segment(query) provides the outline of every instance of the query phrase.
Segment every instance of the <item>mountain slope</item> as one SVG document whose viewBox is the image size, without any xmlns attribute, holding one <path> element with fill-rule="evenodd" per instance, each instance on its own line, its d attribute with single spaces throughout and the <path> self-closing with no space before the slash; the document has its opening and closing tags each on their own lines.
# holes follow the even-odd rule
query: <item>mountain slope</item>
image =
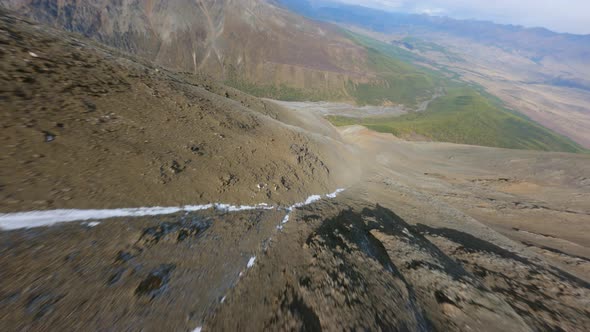
<svg viewBox="0 0 590 332">
<path fill-rule="evenodd" d="M 331 98 L 346 99 L 345 83 L 370 80 L 371 73 L 365 70 L 366 51 L 349 40 L 330 25 L 309 21 L 262 0 L 247 0 L 197 1 L 189 0 L 117 1 L 107 0 L 59 1 L 1 0 L 4 6 L 41 22 L 82 34 L 123 50 L 143 57 L 169 68 L 192 72 L 205 72 L 236 86 L 257 88 L 269 98 L 291 93 L 314 99 Z"/>
<path fill-rule="evenodd" d="M 301 123 L 289 118 L 282 109 L 200 76 L 175 73 L 80 38 L 29 23 L 2 13 L 0 63 L 0 122 L 2 126 L 0 153 L 0 211 L 23 209 L 128 207 L 151 205 L 172 206 L 213 202 L 221 198 L 227 203 L 297 202 L 313 193 L 333 191 L 337 186 L 339 170 L 348 172 L 353 164 L 343 160 L 348 153 L 334 148 L 336 134 L 309 135 Z"/>
</svg>

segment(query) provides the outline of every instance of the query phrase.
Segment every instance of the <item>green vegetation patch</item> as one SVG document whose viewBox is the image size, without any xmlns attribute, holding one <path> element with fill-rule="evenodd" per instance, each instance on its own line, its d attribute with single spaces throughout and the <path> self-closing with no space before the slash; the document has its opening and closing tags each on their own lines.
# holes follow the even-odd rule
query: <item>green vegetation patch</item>
<svg viewBox="0 0 590 332">
<path fill-rule="evenodd" d="M 354 98 L 359 105 L 377 105 L 390 102 L 398 104 L 403 104 L 411 107 L 416 105 L 421 101 L 429 99 L 432 95 L 439 84 L 438 79 L 427 73 L 419 70 L 415 67 L 411 65 L 397 60 L 381 53 L 374 49 L 368 49 L 368 55 L 369 65 L 372 70 L 378 73 L 378 79 L 373 82 L 364 84 L 359 84 L 352 86 L 348 89 L 348 94 Z"/>
<path fill-rule="evenodd" d="M 506 148 L 571 152 L 584 152 L 583 148 L 569 139 L 559 135 L 523 117 L 514 114 L 498 106 L 471 88 L 453 88 L 448 90 L 446 95 L 433 101 L 425 112 L 408 114 L 398 117 L 363 118 L 329 117 L 330 122 L 338 126 L 358 124 L 379 132 L 390 133 L 402 137 L 413 134 L 418 134 L 436 141 Z"/>
<path fill-rule="evenodd" d="M 409 36 L 400 40 L 398 43 L 411 50 L 417 50 L 421 52 L 434 52 L 439 53 L 445 56 L 450 60 L 456 62 L 464 62 L 464 60 L 458 55 L 452 52 L 448 49 L 438 44 L 427 41 L 419 38 Z"/>
<path fill-rule="evenodd" d="M 299 89 L 282 84 L 278 85 L 266 85 L 258 84 L 242 80 L 236 80 L 234 79 L 223 82 L 227 85 L 257 97 L 268 98 L 286 101 L 330 101 L 341 100 L 345 97 L 342 92 L 334 91 L 327 91 L 318 89 L 314 90 L 308 89 Z"/>
<path fill-rule="evenodd" d="M 430 99 L 436 88 L 446 84 L 446 79 L 438 72 L 414 65 L 413 62 L 420 60 L 414 54 L 399 47 L 381 42 L 359 34 L 347 32 L 348 36 L 354 41 L 367 49 L 368 61 L 369 68 L 377 74 L 377 79 L 370 83 L 351 86 L 348 90 L 348 94 L 354 98 L 359 105 L 377 105 L 389 102 L 397 104 L 402 104 L 412 107 L 424 100 Z"/>
</svg>

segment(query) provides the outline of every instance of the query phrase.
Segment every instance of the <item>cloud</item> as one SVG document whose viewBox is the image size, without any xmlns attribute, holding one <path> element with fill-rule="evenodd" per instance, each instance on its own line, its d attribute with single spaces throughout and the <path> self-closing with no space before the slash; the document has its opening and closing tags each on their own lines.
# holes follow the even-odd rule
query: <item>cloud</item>
<svg viewBox="0 0 590 332">
<path fill-rule="evenodd" d="M 413 11 L 420 14 L 424 14 L 434 16 L 443 16 L 448 15 L 448 11 L 443 8 L 435 8 L 427 6 L 423 6 L 425 7 L 418 7 Z"/>
<path fill-rule="evenodd" d="M 498 23 L 545 27 L 557 31 L 584 34 L 590 34 L 590 0 L 458 0 L 334 0 L 338 2 L 361 5 L 385 10 L 447 16 L 462 19 L 492 20 Z"/>
</svg>

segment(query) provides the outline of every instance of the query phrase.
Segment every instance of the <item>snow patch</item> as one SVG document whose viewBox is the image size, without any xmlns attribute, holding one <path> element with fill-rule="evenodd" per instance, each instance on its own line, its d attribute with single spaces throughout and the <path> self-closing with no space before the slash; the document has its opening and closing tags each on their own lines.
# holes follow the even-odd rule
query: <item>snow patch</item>
<svg viewBox="0 0 590 332">
<path fill-rule="evenodd" d="M 193 205 L 178 207 L 148 207 L 134 208 L 112 209 L 94 209 L 90 210 L 68 209 L 11 213 L 0 214 L 0 229 L 9 230 L 47 226 L 51 226 L 58 223 L 65 222 L 106 219 L 118 217 L 135 217 L 161 215 L 171 214 L 183 211 L 192 212 L 210 209 L 214 207 L 211 203 L 206 205 Z"/>
<path fill-rule="evenodd" d="M 312 195 L 307 198 L 305 202 L 303 202 L 297 203 L 291 206 L 286 209 L 286 214 L 281 223 L 281 225 L 277 226 L 277 229 L 282 230 L 283 226 L 282 225 L 287 223 L 289 221 L 291 212 L 295 209 L 301 207 L 311 204 L 322 199 L 322 196 L 318 195 Z M 336 198 L 338 194 L 339 194 L 345 190 L 346 189 L 338 189 L 332 193 L 328 194 L 325 195 L 326 198 L 331 199 Z"/>
<path fill-rule="evenodd" d="M 95 227 L 99 225 L 101 223 L 99 222 L 88 222 L 86 225 L 89 227 Z"/>
<path fill-rule="evenodd" d="M 309 197 L 308 197 L 304 204 L 304 205 L 308 205 L 314 202 L 321 200 L 321 196 L 319 195 L 313 195 Z"/>
<path fill-rule="evenodd" d="M 201 332 L 202 328 L 203 327 L 198 326 L 200 327 L 196 327 L 192 332 Z"/>
<path fill-rule="evenodd" d="M 288 208 L 287 213 L 283 219 L 281 223 L 284 224 L 288 222 L 290 217 L 290 214 L 292 210 L 290 208 L 289 210 Z"/>
<path fill-rule="evenodd" d="M 256 259 L 256 256 L 252 256 L 249 260 L 247 264 L 247 268 L 249 268 L 253 267 Z"/>
<path fill-rule="evenodd" d="M 274 209 L 274 207 L 269 205 L 265 203 L 260 204 L 251 206 L 246 205 L 242 205 L 238 206 L 226 204 L 218 203 L 217 203 L 213 205 L 216 210 L 228 212 L 246 211 L 251 210 L 267 210 Z"/>
<path fill-rule="evenodd" d="M 338 195 L 339 194 L 345 190 L 346 189 L 338 189 L 334 192 L 326 195 L 327 198 L 331 198 L 332 199 L 337 197 Z"/>
<path fill-rule="evenodd" d="M 412 235 L 407 228 L 405 228 L 402 230 L 402 234 L 403 233 L 406 235 L 410 237 L 414 237 Z"/>
</svg>

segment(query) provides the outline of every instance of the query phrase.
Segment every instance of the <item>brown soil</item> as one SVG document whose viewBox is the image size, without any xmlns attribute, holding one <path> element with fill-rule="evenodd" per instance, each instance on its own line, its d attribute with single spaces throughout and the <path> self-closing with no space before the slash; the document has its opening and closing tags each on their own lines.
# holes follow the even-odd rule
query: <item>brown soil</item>
<svg viewBox="0 0 590 332">
<path fill-rule="evenodd" d="M 588 283 L 539 261 L 516 248 L 505 249 L 505 239 L 484 240 L 481 233 L 444 227 L 451 224 L 448 213 L 437 213 L 438 225 L 411 224 L 384 206 L 360 203 L 356 195 L 361 193 L 353 191 L 337 203 L 317 204 L 299 214 L 299 223 L 289 224 L 259 264 L 236 286 L 226 301 L 205 324 L 208 329 L 229 331 L 241 328 L 252 330 L 359 330 L 481 330 L 490 331 L 513 330 L 582 329 L 590 323 L 585 317 L 590 309 L 584 298 L 589 295 Z"/>
<path fill-rule="evenodd" d="M 311 194 L 333 191 L 352 166 L 343 146 L 330 137 L 311 136 L 301 127 L 292 127 L 280 108 L 218 84 L 204 77 L 170 72 L 78 38 L 54 31 L 2 14 L 0 42 L 3 46 L 0 55 L 0 121 L 2 125 L 0 153 L 0 211 L 64 208 L 95 208 L 193 204 L 220 201 L 236 203 L 291 203 L 300 201 Z"/>
<path fill-rule="evenodd" d="M 585 300 L 590 296 L 590 284 L 560 268 L 549 264 L 524 246 L 506 239 L 470 218 L 436 201 L 426 201 L 415 193 L 402 196 L 382 184 L 374 183 L 351 189 L 334 201 L 327 200 L 296 210 L 282 230 L 275 228 L 285 213 L 281 211 L 179 214 L 164 217 L 107 220 L 92 228 L 82 222 L 53 227 L 0 233 L 3 244 L 0 262 L 4 268 L 0 277 L 7 281 L 0 289 L 0 325 L 5 330 L 113 329 L 154 331 L 171 330 L 190 331 L 199 326 L 214 331 L 255 330 L 410 330 L 414 331 L 443 330 L 584 330 L 590 327 L 590 308 Z M 364 201 L 367 191 L 384 206 Z M 252 267 L 246 266 L 251 257 L 257 257 Z M 414 216 L 407 211 L 424 211 Z M 401 211 L 399 216 L 390 207 Z"/>
<path fill-rule="evenodd" d="M 60 227 L 1 233 L 0 263 L 3 267 L 0 276 L 5 280 L 0 287 L 0 329 L 4 331 L 29 330 L 94 330 L 109 329 L 138 331 L 143 330 L 157 331 L 168 330 L 181 331 L 194 329 L 210 311 L 240 279 L 240 272 L 245 270 L 250 256 L 255 256 L 285 214 L 276 211 L 226 214 L 214 213 L 184 214 L 153 218 L 118 219 L 102 222 L 98 226 L 90 227 L 85 223 L 73 223 Z"/>
</svg>

